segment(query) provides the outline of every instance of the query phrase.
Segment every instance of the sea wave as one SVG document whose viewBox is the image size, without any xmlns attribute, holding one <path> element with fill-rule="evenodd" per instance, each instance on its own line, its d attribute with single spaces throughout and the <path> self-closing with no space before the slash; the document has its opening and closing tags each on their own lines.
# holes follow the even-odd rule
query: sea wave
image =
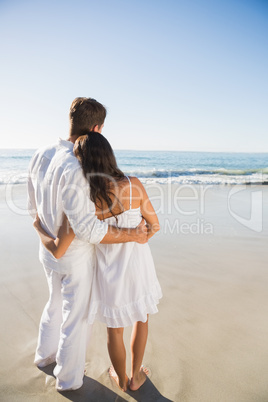
<svg viewBox="0 0 268 402">
<path fill-rule="evenodd" d="M 222 169 L 213 171 L 207 171 L 195 169 L 188 170 L 175 170 L 177 171 L 158 170 L 144 171 L 132 170 L 124 174 L 138 177 L 142 183 L 147 184 L 157 183 L 162 184 L 171 183 L 182 184 L 225 185 L 229 185 L 262 184 L 268 184 L 268 169 L 245 171 L 226 171 L 226 169 Z M 0 172 L 0 185 L 15 184 L 25 184 L 27 181 L 27 172 Z"/>
<path fill-rule="evenodd" d="M 224 168 L 210 169 L 206 170 L 193 168 L 189 169 L 183 169 L 169 170 L 163 169 L 141 170 L 135 169 L 124 172 L 128 175 L 136 176 L 140 178 L 171 178 L 169 177 L 175 178 L 183 176 L 183 177 L 187 176 L 211 176 L 209 177 L 218 176 L 231 176 L 229 177 L 238 176 L 252 176 L 257 174 L 260 175 L 264 175 L 268 174 L 268 167 L 261 169 L 249 169 L 245 170 L 237 169 L 228 169 Z"/>
<path fill-rule="evenodd" d="M 240 176 L 230 176 L 227 178 L 220 176 L 212 176 L 214 177 L 209 176 L 193 176 L 189 177 L 185 176 L 165 178 L 146 178 L 144 177 L 140 179 L 143 184 L 156 184 L 154 183 L 162 184 L 166 184 L 171 183 L 169 184 L 192 185 L 268 185 L 268 175 L 265 177 L 257 177 L 243 178 Z"/>
<path fill-rule="evenodd" d="M 2 174 L 0 172 L 0 185 L 15 184 L 24 184 L 27 182 L 27 178 L 28 174 L 26 173 L 16 173 L 10 174 L 6 173 Z"/>
<path fill-rule="evenodd" d="M 128 175 L 138 176 L 144 183 L 161 183 L 202 184 L 265 184 L 268 180 L 268 153 L 257 154 L 231 153 L 197 153 L 172 151 L 168 152 L 156 151 L 138 151 L 123 150 L 115 152 L 116 154 L 119 167 Z M 0 185 L 9 184 L 21 184 L 26 183 L 28 166 L 34 151 L 33 149 L 0 149 Z"/>
<path fill-rule="evenodd" d="M 23 155 L 25 156 L 20 155 L 16 156 L 17 155 L 0 155 L 0 161 L 1 159 L 6 160 L 25 160 L 30 161 L 31 157 L 31 155 Z"/>
</svg>

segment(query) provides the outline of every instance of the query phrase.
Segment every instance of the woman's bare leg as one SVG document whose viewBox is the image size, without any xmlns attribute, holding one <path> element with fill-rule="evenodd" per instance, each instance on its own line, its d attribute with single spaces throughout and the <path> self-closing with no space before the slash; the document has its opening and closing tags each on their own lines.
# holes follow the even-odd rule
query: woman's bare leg
<svg viewBox="0 0 268 402">
<path fill-rule="evenodd" d="M 127 391 L 128 379 L 126 375 L 126 352 L 123 340 L 123 334 L 124 328 L 107 328 L 107 344 L 110 357 L 113 366 L 118 378 L 113 375 L 113 370 L 110 370 L 109 372 L 111 376 L 117 383 L 122 390 Z"/>
<path fill-rule="evenodd" d="M 146 379 L 146 375 L 141 368 L 143 358 L 146 344 L 148 335 L 148 320 L 144 323 L 139 321 L 134 324 L 131 339 L 131 376 L 130 389 L 134 391 L 138 389 L 144 383 Z"/>
</svg>

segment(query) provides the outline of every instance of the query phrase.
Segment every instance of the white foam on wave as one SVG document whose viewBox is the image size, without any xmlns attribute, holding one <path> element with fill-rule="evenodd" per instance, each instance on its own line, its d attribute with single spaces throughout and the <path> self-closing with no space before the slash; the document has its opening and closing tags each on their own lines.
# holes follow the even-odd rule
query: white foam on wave
<svg viewBox="0 0 268 402">
<path fill-rule="evenodd" d="M 156 183 L 161 184 L 166 184 L 170 183 L 173 184 L 192 185 L 196 184 L 196 185 L 200 184 L 205 185 L 238 185 L 255 184 L 259 184 L 268 183 L 268 174 L 264 175 L 254 174 L 249 177 L 241 176 L 233 176 L 209 175 L 202 175 L 184 176 L 163 178 L 157 177 L 159 178 L 146 177 L 139 178 L 143 184 L 152 184 Z"/>
<path fill-rule="evenodd" d="M 5 172 L 1 172 L 0 175 L 0 185 L 15 184 L 25 184 L 27 181 L 27 176 L 28 176 L 27 172 L 22 173 L 8 172 L 10 173 Z"/>
<path fill-rule="evenodd" d="M 130 172 L 126 172 L 126 174 L 138 177 L 142 183 L 147 184 L 157 183 L 162 184 L 172 183 L 181 184 L 190 184 L 233 185 L 237 184 L 241 185 L 248 184 L 261 184 L 268 181 L 268 173 L 266 169 L 249 175 L 237 174 L 225 174 L 205 173 L 203 170 L 202 173 L 192 172 L 190 175 L 187 170 L 184 175 L 182 171 L 179 175 L 172 175 L 172 173 L 167 174 L 167 171 L 163 171 L 163 174 L 152 174 L 152 172 L 142 172 L 136 171 Z M 0 185 L 15 184 L 25 184 L 27 181 L 27 172 L 9 171 L 0 171 Z"/>
<path fill-rule="evenodd" d="M 213 176 L 217 177 L 224 176 L 234 177 L 239 176 L 250 177 L 256 174 L 263 175 L 268 174 L 268 168 L 256 169 L 249 169 L 245 170 L 239 169 L 214 168 L 208 169 L 193 168 L 183 169 L 151 169 L 145 170 L 137 168 L 125 171 L 125 174 L 139 177 L 150 178 L 148 177 L 156 178 L 160 178 L 194 176 Z"/>
</svg>

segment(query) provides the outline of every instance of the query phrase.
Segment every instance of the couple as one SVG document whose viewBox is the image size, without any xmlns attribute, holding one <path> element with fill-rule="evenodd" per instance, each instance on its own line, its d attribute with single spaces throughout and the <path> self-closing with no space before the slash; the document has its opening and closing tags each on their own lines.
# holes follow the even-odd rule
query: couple
<svg viewBox="0 0 268 402">
<path fill-rule="evenodd" d="M 80 389 L 83 382 L 87 343 L 91 326 L 95 319 L 107 324 L 108 349 L 112 365 L 108 372 L 124 392 L 129 386 L 132 391 L 136 390 L 146 381 L 146 374 L 142 367 L 142 362 L 148 334 L 148 314 L 157 313 L 157 305 L 162 295 L 147 240 L 159 229 L 158 219 L 143 186 L 137 178 L 125 176 L 118 166 L 112 149 L 109 143 L 101 133 L 106 115 L 106 108 L 94 99 L 78 97 L 72 103 L 69 114 L 70 122 L 70 133 L 67 141 L 60 139 L 56 145 L 38 150 L 31 160 L 28 178 L 28 206 L 30 214 L 34 217 L 34 226 L 41 239 L 39 257 L 44 267 L 49 289 L 49 298 L 41 317 L 35 363 L 40 368 L 55 362 L 56 389 L 60 391 Z M 123 339 L 124 327 L 133 325 L 131 340 L 131 377 L 130 382 L 126 373 L 126 354 Z"/>
</svg>

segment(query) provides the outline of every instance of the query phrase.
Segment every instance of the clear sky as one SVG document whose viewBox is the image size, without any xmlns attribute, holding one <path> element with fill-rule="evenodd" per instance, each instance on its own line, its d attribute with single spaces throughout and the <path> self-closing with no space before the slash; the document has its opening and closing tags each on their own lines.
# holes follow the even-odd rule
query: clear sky
<svg viewBox="0 0 268 402">
<path fill-rule="evenodd" d="M 71 102 L 77 96 L 93 97 L 108 107 L 108 113 L 103 134 L 108 138 L 115 149 L 222 151 L 268 151 L 268 0 L 78 0 L 74 1 L 0 0 L 1 73 L 0 78 L 0 112 L 1 148 L 34 148 L 55 142 L 58 137 L 68 138 L 68 113 Z"/>
</svg>

